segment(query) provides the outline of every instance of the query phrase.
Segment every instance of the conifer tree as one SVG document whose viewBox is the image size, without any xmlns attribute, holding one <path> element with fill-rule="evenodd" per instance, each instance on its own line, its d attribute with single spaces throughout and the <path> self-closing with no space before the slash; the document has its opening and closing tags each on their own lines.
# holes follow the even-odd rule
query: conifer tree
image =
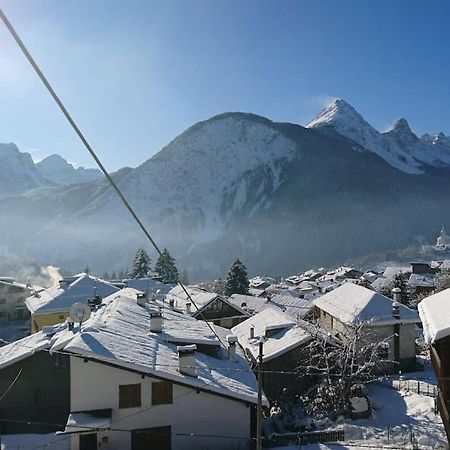
<svg viewBox="0 0 450 450">
<path fill-rule="evenodd" d="M 232 265 L 228 273 L 225 285 L 225 295 L 230 296 L 233 294 L 244 294 L 244 295 L 249 293 L 249 282 L 248 278 L 247 269 L 238 258 Z"/>
<path fill-rule="evenodd" d="M 145 278 L 150 270 L 150 265 L 151 261 L 147 253 L 144 249 L 140 248 L 137 251 L 133 261 L 131 269 L 129 273 L 129 278 Z"/>
<path fill-rule="evenodd" d="M 170 255 L 167 249 L 164 249 L 162 253 L 159 257 L 155 266 L 155 271 L 161 276 L 164 283 L 178 283 L 179 275 L 176 267 L 174 258 Z"/>
</svg>

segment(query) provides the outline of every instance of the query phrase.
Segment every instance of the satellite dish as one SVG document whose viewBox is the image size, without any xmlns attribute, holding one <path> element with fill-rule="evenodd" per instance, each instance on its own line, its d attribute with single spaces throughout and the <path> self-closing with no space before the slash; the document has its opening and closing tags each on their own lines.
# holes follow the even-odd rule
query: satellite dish
<svg viewBox="0 0 450 450">
<path fill-rule="evenodd" d="M 75 322 L 79 323 L 81 328 L 81 323 L 82 323 L 90 318 L 91 312 L 90 308 L 87 304 L 81 303 L 76 303 L 71 306 L 69 314 L 70 318 Z"/>
</svg>

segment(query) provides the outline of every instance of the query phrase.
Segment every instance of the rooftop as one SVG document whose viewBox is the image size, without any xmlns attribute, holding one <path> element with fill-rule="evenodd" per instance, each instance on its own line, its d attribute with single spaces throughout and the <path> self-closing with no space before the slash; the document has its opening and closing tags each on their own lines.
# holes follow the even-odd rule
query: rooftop
<svg viewBox="0 0 450 450">
<path fill-rule="evenodd" d="M 52 327 L 48 333 L 42 331 L 0 348 L 0 368 L 30 356 L 36 351 L 45 349 L 51 352 L 60 350 L 101 362 L 106 362 L 119 367 L 138 371 L 144 374 L 153 375 L 169 380 L 243 401 L 253 403 L 257 403 L 257 382 L 245 359 L 239 350 L 235 361 L 229 360 L 227 353 L 206 323 L 168 309 L 163 309 L 163 333 L 153 333 L 149 331 L 149 312 L 164 304 L 156 302 L 140 307 L 136 301 L 137 290 L 125 288 L 105 298 L 97 311 L 92 314 L 90 319 L 83 324 L 81 333 L 77 326 L 70 332 L 65 324 Z M 184 375 L 178 371 L 178 361 L 177 346 L 196 343 L 199 350 L 196 354 L 197 378 Z M 230 331 L 220 327 L 213 327 L 224 343 Z M 201 351 L 208 347 L 210 351 Z"/>
<path fill-rule="evenodd" d="M 417 312 L 401 304 L 399 305 L 400 311 L 400 319 L 395 319 L 392 313 L 393 301 L 387 297 L 367 288 L 351 283 L 345 283 L 334 290 L 314 300 L 314 304 L 319 308 L 336 318 L 343 323 L 351 325 L 366 322 L 371 326 L 384 325 L 399 323 L 419 323 L 420 319 Z"/>
</svg>

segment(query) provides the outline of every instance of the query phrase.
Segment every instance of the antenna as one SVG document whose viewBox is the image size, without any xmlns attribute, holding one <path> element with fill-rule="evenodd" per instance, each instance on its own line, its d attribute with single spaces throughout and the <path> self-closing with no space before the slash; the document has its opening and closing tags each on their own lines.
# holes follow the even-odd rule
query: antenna
<svg viewBox="0 0 450 450">
<path fill-rule="evenodd" d="M 81 332 L 81 325 L 84 321 L 88 320 L 91 314 L 91 310 L 89 306 L 87 304 L 81 303 L 76 303 L 72 305 L 70 309 L 69 316 L 73 321 L 79 323 L 80 329 Z"/>
</svg>

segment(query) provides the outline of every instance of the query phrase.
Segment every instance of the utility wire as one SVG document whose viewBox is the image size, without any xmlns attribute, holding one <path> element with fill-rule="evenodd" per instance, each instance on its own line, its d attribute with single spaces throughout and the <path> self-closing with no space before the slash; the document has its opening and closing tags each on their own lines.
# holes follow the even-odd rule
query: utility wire
<svg viewBox="0 0 450 450">
<path fill-rule="evenodd" d="M 22 372 L 22 369 L 20 369 L 18 373 L 10 385 L 2 395 L 0 398 L 0 401 L 5 397 L 14 385 L 15 384 L 17 380 L 20 376 Z"/>
<path fill-rule="evenodd" d="M 85 137 L 58 96 L 19 36 L 1 8 L 0 9 L 0 17 L 16 42 L 44 85 L 81 141 L 96 163 L 125 206 L 154 248 L 161 257 L 162 252 L 143 223 L 138 216 L 126 198 L 120 190 Z M 190 301 L 203 317 L 208 326 L 224 348 L 227 348 L 214 329 L 206 320 L 198 307 L 191 297 L 188 291 L 182 282 L 178 279 L 178 283 Z"/>
</svg>

